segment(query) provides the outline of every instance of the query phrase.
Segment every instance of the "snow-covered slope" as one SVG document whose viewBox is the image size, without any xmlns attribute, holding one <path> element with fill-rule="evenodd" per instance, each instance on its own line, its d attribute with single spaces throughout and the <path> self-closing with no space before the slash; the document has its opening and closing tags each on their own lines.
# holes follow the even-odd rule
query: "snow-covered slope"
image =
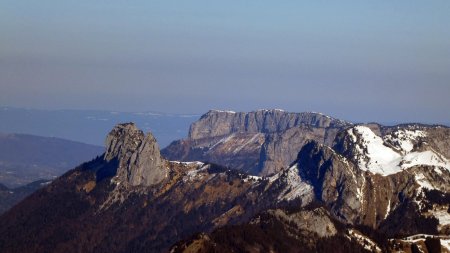
<svg viewBox="0 0 450 253">
<path fill-rule="evenodd" d="M 412 151 L 414 147 L 414 143 L 415 144 L 422 138 L 426 137 L 426 132 L 420 130 L 398 129 L 397 130 L 384 137 L 384 141 L 387 143 L 392 145 L 392 147 L 403 154 L 405 154 Z"/>
<path fill-rule="evenodd" d="M 443 156 L 431 149 L 423 151 L 415 148 L 417 145 L 422 143 L 422 138 L 426 137 L 426 132 L 418 130 L 412 130 L 400 129 L 387 135 L 383 138 L 377 135 L 368 127 L 360 125 L 347 130 L 350 140 L 354 143 L 353 158 L 361 170 L 368 171 L 386 176 L 397 173 L 403 170 L 420 165 L 433 166 L 437 168 L 442 168 L 450 170 L 450 162 Z"/>
</svg>

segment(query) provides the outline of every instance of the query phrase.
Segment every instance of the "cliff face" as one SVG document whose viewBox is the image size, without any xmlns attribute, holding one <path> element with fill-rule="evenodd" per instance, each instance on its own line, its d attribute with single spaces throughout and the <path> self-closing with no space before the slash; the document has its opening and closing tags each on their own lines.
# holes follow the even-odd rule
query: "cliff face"
<svg viewBox="0 0 450 253">
<path fill-rule="evenodd" d="M 252 112 L 242 112 L 220 111 L 214 110 L 210 111 L 204 115 L 196 122 L 191 125 L 188 138 L 191 139 L 198 139 L 225 136 L 234 133 L 276 133 L 283 132 L 293 127 L 302 126 L 307 126 L 319 128 L 336 128 L 348 125 L 349 123 L 339 120 L 317 113 L 291 113 L 276 109 L 272 110 L 260 110 Z"/>
<path fill-rule="evenodd" d="M 270 134 L 266 135 L 266 140 L 263 144 L 260 153 L 260 160 L 258 166 L 261 175 L 270 175 L 278 172 L 282 168 L 287 168 L 292 162 L 296 160 L 298 153 L 301 149 L 308 141 L 313 140 L 321 144 L 328 145 L 332 145 L 335 135 L 343 128 L 328 128 L 305 126 L 300 126 L 291 128 L 283 132 Z"/>
<path fill-rule="evenodd" d="M 278 172 L 283 168 L 287 168 L 295 159 L 300 148 L 310 139 L 330 145 L 339 130 L 352 124 L 317 113 L 291 113 L 280 110 L 261 110 L 253 112 L 210 111 L 191 125 L 188 138 L 184 140 L 176 141 L 163 150 L 162 154 L 168 159 L 186 161 L 199 160 L 212 162 L 253 174 L 258 175 L 270 175 Z"/>
<path fill-rule="evenodd" d="M 117 177 L 120 181 L 128 183 L 133 186 L 150 186 L 159 183 L 166 178 L 168 172 L 163 158 L 161 157 L 159 147 L 151 132 L 146 135 L 132 123 L 118 124 L 108 135 L 106 139 L 106 152 L 104 156 L 105 161 L 109 162 L 113 160 L 117 160 L 119 164 L 117 171 Z"/>
</svg>

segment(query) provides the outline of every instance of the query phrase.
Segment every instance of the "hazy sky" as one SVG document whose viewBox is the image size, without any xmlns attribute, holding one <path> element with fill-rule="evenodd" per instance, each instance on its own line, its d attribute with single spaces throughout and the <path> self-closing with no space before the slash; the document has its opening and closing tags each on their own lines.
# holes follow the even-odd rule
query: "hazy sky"
<svg viewBox="0 0 450 253">
<path fill-rule="evenodd" d="M 246 111 L 262 108 L 281 108 L 291 111 L 318 111 L 348 120 L 390 122 L 395 121 L 450 122 L 450 1 L 383 1 L 216 1 L 212 0 L 198 1 L 136 1 L 88 1 L 78 0 L 30 1 L 4 0 L 0 3 L 0 105 L 53 109 L 100 109 L 126 111 L 154 111 L 188 113 L 202 113 L 212 108 Z"/>
</svg>

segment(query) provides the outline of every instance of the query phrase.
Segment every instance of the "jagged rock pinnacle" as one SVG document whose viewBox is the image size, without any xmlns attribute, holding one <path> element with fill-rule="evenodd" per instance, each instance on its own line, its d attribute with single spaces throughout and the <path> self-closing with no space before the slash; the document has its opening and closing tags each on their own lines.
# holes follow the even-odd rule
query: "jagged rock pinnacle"
<svg viewBox="0 0 450 253">
<path fill-rule="evenodd" d="M 116 125 L 106 138 L 106 152 L 104 158 L 106 161 L 110 161 L 114 159 L 118 159 L 119 165 L 117 172 L 117 177 L 121 180 L 135 186 L 139 185 L 148 186 L 156 184 L 162 181 L 166 176 L 167 170 L 164 165 L 164 161 L 160 154 L 160 150 L 156 140 L 151 133 L 144 135 L 144 133 L 136 127 L 134 123 L 125 123 Z"/>
</svg>

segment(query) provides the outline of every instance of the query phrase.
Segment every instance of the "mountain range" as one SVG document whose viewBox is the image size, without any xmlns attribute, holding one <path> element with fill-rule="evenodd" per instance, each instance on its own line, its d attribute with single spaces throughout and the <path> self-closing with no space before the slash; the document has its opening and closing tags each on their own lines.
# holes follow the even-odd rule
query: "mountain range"
<svg viewBox="0 0 450 253">
<path fill-rule="evenodd" d="M 188 138 L 174 142 L 160 152 L 158 143 L 151 133 L 144 134 L 134 123 L 117 124 L 106 137 L 106 149 L 104 154 L 71 170 L 40 189 L 0 217 L 0 251 L 5 252 L 450 252 L 450 127 L 437 125 L 406 124 L 394 126 L 384 126 L 377 124 L 355 124 L 316 113 L 291 113 L 278 110 L 261 110 L 247 113 L 239 113 L 228 111 L 210 111 L 190 126 Z"/>
</svg>

